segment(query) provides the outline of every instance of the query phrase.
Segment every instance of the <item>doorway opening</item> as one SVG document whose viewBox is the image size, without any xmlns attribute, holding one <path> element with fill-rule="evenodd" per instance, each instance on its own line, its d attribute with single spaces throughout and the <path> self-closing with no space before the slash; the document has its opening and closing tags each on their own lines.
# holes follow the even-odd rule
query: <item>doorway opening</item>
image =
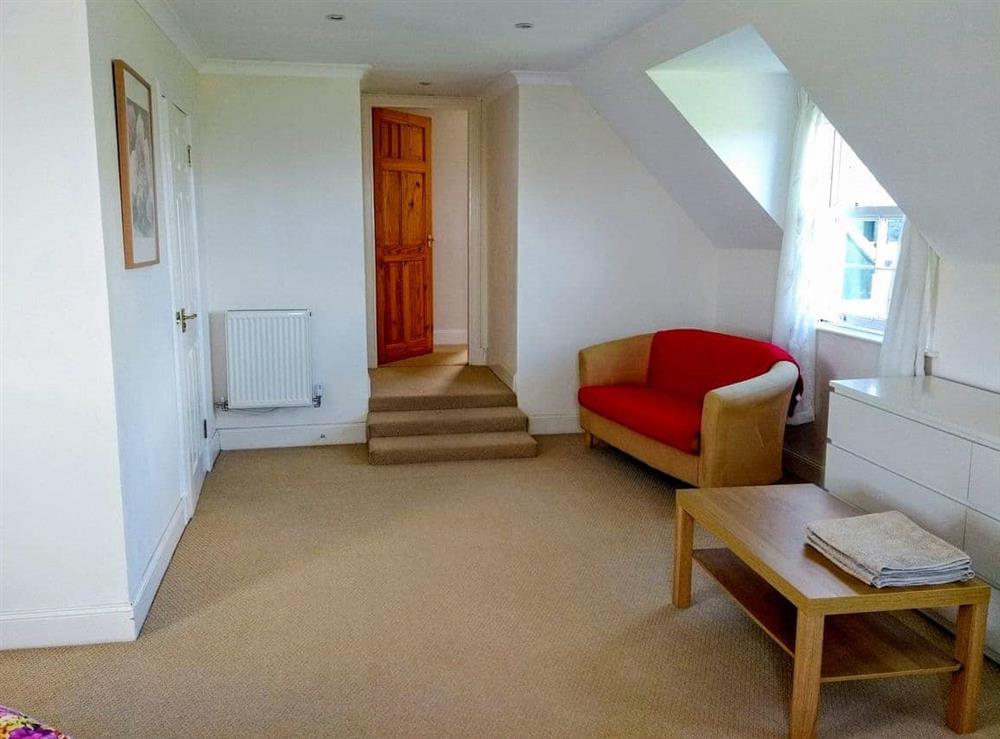
<svg viewBox="0 0 1000 739">
<path fill-rule="evenodd" d="M 361 99 L 364 151 L 368 353 L 370 367 L 415 367 L 484 364 L 481 253 L 479 100 L 414 96 L 366 95 Z"/>
</svg>

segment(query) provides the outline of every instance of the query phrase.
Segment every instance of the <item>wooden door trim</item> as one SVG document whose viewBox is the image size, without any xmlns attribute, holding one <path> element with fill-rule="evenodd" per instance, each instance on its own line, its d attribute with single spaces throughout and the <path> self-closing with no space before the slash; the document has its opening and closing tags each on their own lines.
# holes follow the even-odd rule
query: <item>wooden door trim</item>
<svg viewBox="0 0 1000 739">
<path fill-rule="evenodd" d="M 362 164 L 366 289 L 366 314 L 368 357 L 368 368 L 377 368 L 377 334 L 374 238 L 374 196 L 372 162 L 373 152 L 372 109 L 378 107 L 426 109 L 462 109 L 468 114 L 468 173 L 469 213 L 468 240 L 469 258 L 467 283 L 469 304 L 467 324 L 470 365 L 486 365 L 487 300 L 485 246 L 485 220 L 482 209 L 485 178 L 482 127 L 482 104 L 480 98 L 363 94 L 361 98 Z"/>
</svg>

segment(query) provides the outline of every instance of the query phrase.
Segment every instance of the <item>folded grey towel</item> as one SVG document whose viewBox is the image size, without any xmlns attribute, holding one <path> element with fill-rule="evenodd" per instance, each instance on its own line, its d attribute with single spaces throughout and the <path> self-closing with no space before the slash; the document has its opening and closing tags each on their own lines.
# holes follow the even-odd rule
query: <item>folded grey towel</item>
<svg viewBox="0 0 1000 739">
<path fill-rule="evenodd" d="M 918 526 L 897 510 L 889 512 L 818 521 L 807 524 L 807 542 L 842 569 L 874 587 L 928 585 L 968 580 L 974 577 L 969 556 L 960 550 Z"/>
</svg>

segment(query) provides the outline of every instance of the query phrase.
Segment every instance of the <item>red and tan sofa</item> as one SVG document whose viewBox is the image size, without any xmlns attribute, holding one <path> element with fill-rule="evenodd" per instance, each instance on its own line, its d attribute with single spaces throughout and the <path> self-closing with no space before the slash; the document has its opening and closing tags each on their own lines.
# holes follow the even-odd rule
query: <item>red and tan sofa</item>
<svg viewBox="0 0 1000 739">
<path fill-rule="evenodd" d="M 781 348 L 764 341 L 697 329 L 675 329 L 625 338 L 588 347 L 579 353 L 580 386 L 579 390 L 580 422 L 589 446 L 599 439 L 664 472 L 698 487 L 712 487 L 769 484 L 782 478 L 782 450 L 786 419 L 802 387 L 795 360 Z"/>
</svg>

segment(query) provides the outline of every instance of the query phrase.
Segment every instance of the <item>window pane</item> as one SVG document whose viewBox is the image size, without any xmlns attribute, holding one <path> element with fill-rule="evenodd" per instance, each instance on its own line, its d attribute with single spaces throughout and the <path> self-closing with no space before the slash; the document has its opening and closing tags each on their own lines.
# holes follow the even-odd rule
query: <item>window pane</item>
<svg viewBox="0 0 1000 739">
<path fill-rule="evenodd" d="M 833 169 L 830 192 L 831 215 L 836 228 L 827 241 L 820 284 L 822 315 L 828 320 L 868 330 L 882 331 L 887 314 L 899 252 L 904 216 L 893 200 L 843 138 L 834 132 L 832 145 Z"/>
<path fill-rule="evenodd" d="M 832 314 L 835 320 L 854 322 L 861 320 L 868 323 L 883 321 L 887 315 L 895 269 L 899 254 L 899 239 L 904 218 L 900 216 L 853 216 L 843 215 L 837 221 L 841 241 L 843 245 L 837 270 L 836 288 L 833 297 Z"/>
<path fill-rule="evenodd" d="M 899 217 L 888 219 L 888 240 L 890 243 L 895 242 L 898 247 L 905 218 Z"/>
<path fill-rule="evenodd" d="M 837 162 L 835 175 L 836 185 L 833 206 L 841 209 L 862 206 L 871 207 L 894 206 L 895 202 L 845 141 L 837 135 Z"/>
<path fill-rule="evenodd" d="M 875 271 L 873 268 L 855 268 L 847 267 L 844 272 L 842 296 L 843 300 L 869 300 L 872 295 L 873 282 Z"/>
</svg>

